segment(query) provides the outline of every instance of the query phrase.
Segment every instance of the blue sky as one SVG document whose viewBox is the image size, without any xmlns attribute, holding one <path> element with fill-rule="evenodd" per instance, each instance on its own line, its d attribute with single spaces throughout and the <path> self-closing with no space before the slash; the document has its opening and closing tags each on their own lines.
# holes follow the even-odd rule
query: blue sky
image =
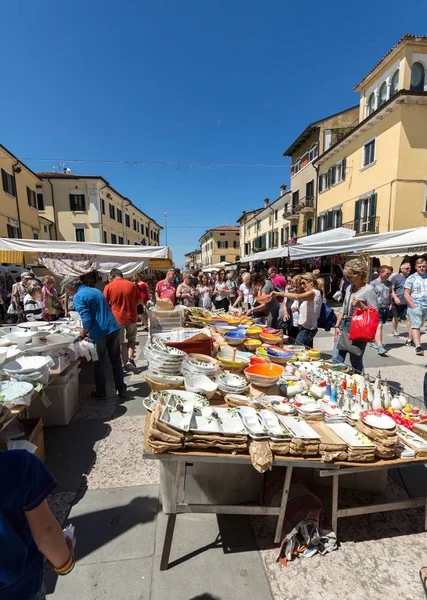
<svg viewBox="0 0 427 600">
<path fill-rule="evenodd" d="M 20 157 L 177 162 L 179 166 L 157 166 L 67 163 L 74 173 L 99 174 L 108 179 L 112 185 L 164 226 L 164 211 L 168 211 L 168 240 L 178 267 L 182 265 L 184 253 L 198 246 L 199 236 L 210 227 L 234 223 L 243 210 L 259 206 L 264 198 L 276 199 L 281 183 L 289 183 L 289 161 L 281 154 L 308 123 L 358 103 L 358 96 L 351 89 L 404 33 L 427 34 L 421 27 L 427 20 L 427 6 L 423 0 L 371 1 L 360 10 L 353 4 L 324 1 L 288 2 L 284 0 L 158 0 L 149 3 L 143 0 L 92 0 L 68 2 L 23 0 L 2 5 L 2 34 L 0 38 L 3 72 L 0 99 L 0 142 Z M 285 168 L 225 167 L 207 171 L 188 164 L 228 163 L 281 165 Z M 51 170 L 55 162 L 26 161 L 33 170 Z"/>
</svg>

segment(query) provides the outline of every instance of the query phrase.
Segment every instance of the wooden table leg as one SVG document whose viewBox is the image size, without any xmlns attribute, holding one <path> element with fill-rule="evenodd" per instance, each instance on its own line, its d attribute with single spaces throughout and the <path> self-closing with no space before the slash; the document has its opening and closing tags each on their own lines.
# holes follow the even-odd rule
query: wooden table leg
<svg viewBox="0 0 427 600">
<path fill-rule="evenodd" d="M 185 465 L 184 461 L 177 461 L 174 482 L 172 490 L 171 503 L 171 512 L 168 516 L 168 520 L 166 530 L 163 546 L 160 566 L 160 570 L 163 571 L 168 569 L 169 560 L 171 549 L 175 525 L 177 513 L 178 494 L 182 475 Z"/>
<path fill-rule="evenodd" d="M 290 486 L 293 468 L 292 466 L 288 466 L 286 470 L 286 474 L 283 489 L 282 496 L 281 505 L 278 517 L 275 536 L 274 543 L 276 544 L 280 543 L 282 529 L 285 515 Z"/>
<path fill-rule="evenodd" d="M 337 525 L 338 519 L 337 515 L 338 507 L 338 503 L 339 481 L 339 475 L 333 475 L 332 478 L 332 529 L 337 537 Z"/>
</svg>

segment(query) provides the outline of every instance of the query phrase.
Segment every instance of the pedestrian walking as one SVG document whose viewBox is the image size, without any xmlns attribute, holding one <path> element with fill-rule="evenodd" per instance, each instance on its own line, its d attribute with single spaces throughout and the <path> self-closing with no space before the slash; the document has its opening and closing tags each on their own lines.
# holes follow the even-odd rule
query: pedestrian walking
<svg viewBox="0 0 427 600">
<path fill-rule="evenodd" d="M 115 319 L 105 298 L 101 292 L 95 288 L 91 288 L 83 284 L 81 280 L 71 276 L 63 279 L 61 283 L 61 293 L 66 290 L 68 295 L 73 297 L 74 306 L 82 321 L 82 327 L 80 334 L 83 338 L 89 335 L 89 339 L 95 344 L 98 356 L 98 360 L 94 362 L 94 377 L 96 389 L 91 393 L 91 397 L 101 400 L 106 400 L 105 359 L 105 354 L 108 353 L 113 373 L 116 390 L 120 397 L 126 397 L 126 386 L 124 381 L 120 350 L 120 326 Z"/>
<path fill-rule="evenodd" d="M 28 292 L 25 296 L 24 301 L 24 314 L 27 321 L 43 320 L 43 313 L 45 310 L 42 300 L 42 287 L 37 284 L 31 284 L 28 288 Z"/>
<path fill-rule="evenodd" d="M 404 287 L 407 278 L 411 272 L 411 266 L 409 262 L 401 264 L 399 273 L 394 276 L 391 280 L 392 286 L 392 317 L 393 337 L 399 337 L 398 328 L 399 321 L 403 318 L 405 319 L 408 332 L 408 337 L 405 344 L 415 346 L 415 345 L 412 339 L 412 330 L 407 310 L 408 306 L 405 298 Z"/>
<path fill-rule="evenodd" d="M 118 269 L 112 269 L 110 272 L 111 282 L 105 286 L 103 294 L 110 307 L 115 318 L 120 327 L 120 332 L 119 336 L 122 361 L 123 368 L 128 371 L 136 371 L 135 356 L 135 352 L 137 332 L 137 305 L 142 305 L 143 301 L 139 287 L 133 283 L 123 278 L 122 272 Z M 127 343 L 127 352 L 126 349 L 125 340 Z"/>
<path fill-rule="evenodd" d="M 148 319 L 146 310 L 148 299 L 148 287 L 143 275 L 140 273 L 136 273 L 131 279 L 135 284 L 139 290 L 141 296 L 142 302 L 137 304 L 137 317 L 142 325 L 148 330 Z"/>
<path fill-rule="evenodd" d="M 45 600 L 44 584 L 45 558 L 58 575 L 66 575 L 72 571 L 74 566 L 73 545 L 71 541 L 66 540 L 59 524 L 52 514 L 46 500 L 56 487 L 56 481 L 40 460 L 35 455 L 23 450 L 0 451 L 0 599 L 5 600 Z"/>
<path fill-rule="evenodd" d="M 44 309 L 44 313 L 45 317 L 50 321 L 56 320 L 62 311 L 62 306 L 59 300 L 55 286 L 55 279 L 51 276 L 45 276 L 42 281 L 43 282 L 42 295 Z"/>
<path fill-rule="evenodd" d="M 408 306 L 407 312 L 410 320 L 412 333 L 412 339 L 415 345 L 415 353 L 420 356 L 424 356 L 424 351 L 421 344 L 420 330 L 427 318 L 427 276 L 426 272 L 427 266 L 427 260 L 424 258 L 418 258 L 415 263 L 416 272 L 408 276 L 404 284 L 404 296 Z"/>
<path fill-rule="evenodd" d="M 204 309 L 210 310 L 212 306 L 212 297 L 213 293 L 212 286 L 209 284 L 207 276 L 205 273 L 201 273 L 199 278 L 199 282 L 196 288 L 198 295 L 198 303 L 199 307 L 206 308 Z"/>
<path fill-rule="evenodd" d="M 380 356 L 385 356 L 387 352 L 383 344 L 383 326 L 387 323 L 391 307 L 391 299 L 392 285 L 389 279 L 392 273 L 392 267 L 384 265 L 379 268 L 378 273 L 378 277 L 372 280 L 371 284 L 377 296 L 379 318 L 379 322 L 375 339 L 372 345 L 377 351 Z"/>
<path fill-rule="evenodd" d="M 160 300 L 169 299 L 173 306 L 177 305 L 176 304 L 176 296 L 175 273 L 175 269 L 169 269 L 166 274 L 165 279 L 158 282 L 155 289 L 156 300 Z"/>
<path fill-rule="evenodd" d="M 332 359 L 333 363 L 344 363 L 347 355 L 349 353 L 351 366 L 358 372 L 363 372 L 363 356 L 366 349 L 366 342 L 357 342 L 357 354 L 349 349 L 340 349 L 338 344 L 340 337 L 344 331 L 349 332 L 354 309 L 366 310 L 370 306 L 377 309 L 378 305 L 377 296 L 372 286 L 366 283 L 368 275 L 368 271 L 365 262 L 359 259 L 354 259 L 346 263 L 344 270 L 344 274 L 348 279 L 350 284 L 346 289 L 344 301 L 339 313 L 335 327 L 334 344 Z"/>
<path fill-rule="evenodd" d="M 226 278 L 226 273 L 224 269 L 221 269 L 218 273 L 217 281 L 216 281 L 214 289 L 214 300 L 213 300 L 216 310 L 222 310 L 227 311 L 230 304 L 229 296 L 231 295 L 231 291 L 229 288 Z"/>
</svg>

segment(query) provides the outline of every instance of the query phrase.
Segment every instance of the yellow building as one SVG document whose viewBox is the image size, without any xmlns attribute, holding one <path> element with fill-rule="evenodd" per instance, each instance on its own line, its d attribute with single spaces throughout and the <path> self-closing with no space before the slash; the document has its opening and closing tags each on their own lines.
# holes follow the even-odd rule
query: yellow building
<svg viewBox="0 0 427 600">
<path fill-rule="evenodd" d="M 196 249 L 191 252 L 185 254 L 185 271 L 195 271 L 200 269 L 202 265 L 201 262 L 201 250 Z"/>
<path fill-rule="evenodd" d="M 427 77 L 427 37 L 405 35 L 372 69 L 354 89 L 360 93 L 359 122 L 357 126 L 322 155 L 315 162 L 318 172 L 318 183 L 317 230 L 322 231 L 334 228 L 340 224 L 356 230 L 357 234 L 393 231 L 427 224 Z"/>
<path fill-rule="evenodd" d="M 49 172 L 37 173 L 42 182 L 41 189 L 43 200 L 43 209 L 39 214 L 52 222 L 58 240 L 97 242 L 119 244 L 157 246 L 160 242 L 160 232 L 163 228 L 110 185 L 103 177 L 73 174 L 68 172 Z"/>
<path fill-rule="evenodd" d="M 291 188 L 292 198 L 287 207 L 286 217 L 290 224 L 290 237 L 301 237 L 315 233 L 315 220 L 317 191 L 317 172 L 314 165 L 314 161 L 332 146 L 339 139 L 347 134 L 358 122 L 359 107 L 355 106 L 346 110 L 309 124 L 305 129 L 284 153 L 284 156 L 290 157 L 292 162 L 291 169 Z"/>
<path fill-rule="evenodd" d="M 40 200 L 36 186 L 41 183 L 37 175 L 3 146 L 0 144 L 0 166 L 1 172 L 0 195 L 0 237 L 32 239 L 38 239 L 40 232 L 39 216 L 38 211 Z"/>
<path fill-rule="evenodd" d="M 290 225 L 286 216 L 289 211 L 289 207 L 291 202 L 291 192 L 286 190 L 286 185 L 281 185 L 280 196 L 272 202 L 266 197 L 263 207 L 249 212 L 244 212 L 238 220 L 240 224 L 240 254 L 241 258 L 249 256 L 255 252 L 273 249 L 282 246 L 290 240 Z"/>
<path fill-rule="evenodd" d="M 240 256 L 239 232 L 240 228 L 237 226 L 224 225 L 219 227 L 213 228 L 205 232 L 199 240 L 201 253 L 201 267 L 206 268 L 221 262 L 226 262 L 233 263 L 239 260 Z"/>
</svg>

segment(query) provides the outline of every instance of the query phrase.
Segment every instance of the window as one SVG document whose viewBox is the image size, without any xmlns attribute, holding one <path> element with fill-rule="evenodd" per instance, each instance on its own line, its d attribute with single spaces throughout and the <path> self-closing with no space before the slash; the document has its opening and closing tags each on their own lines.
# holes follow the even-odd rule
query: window
<svg viewBox="0 0 427 600">
<path fill-rule="evenodd" d="M 130 227 L 130 216 L 127 214 L 125 214 L 125 221 L 126 227 Z"/>
<path fill-rule="evenodd" d="M 375 94 L 373 93 L 371 93 L 368 100 L 367 111 L 367 117 L 375 111 Z"/>
<path fill-rule="evenodd" d="M 124 243 L 124 238 L 120 236 L 118 238 L 118 243 L 123 245 Z"/>
<path fill-rule="evenodd" d="M 108 243 L 107 234 L 107 233 L 104 229 L 103 234 L 103 241 L 104 243 Z"/>
<path fill-rule="evenodd" d="M 356 201 L 355 205 L 354 228 L 357 233 L 374 233 L 376 230 L 376 214 L 377 194 L 374 193 L 367 197 Z"/>
<path fill-rule="evenodd" d="M 295 209 L 298 204 L 299 200 L 299 190 L 298 190 L 292 193 L 292 209 Z"/>
<path fill-rule="evenodd" d="M 330 148 L 332 140 L 332 133 L 330 129 L 324 131 L 324 146 L 323 151 L 325 152 Z"/>
<path fill-rule="evenodd" d="M 150 227 L 146 226 L 145 225 L 146 237 L 149 237 L 149 228 Z"/>
<path fill-rule="evenodd" d="M 379 95 L 379 107 L 383 105 L 387 100 L 387 83 L 385 82 L 384 81 L 380 88 Z"/>
<path fill-rule="evenodd" d="M 117 210 L 117 220 L 119 223 L 123 223 L 123 215 L 122 210 L 118 209 Z"/>
<path fill-rule="evenodd" d="M 301 161 L 299 158 L 298 160 L 295 164 L 294 168 L 294 172 L 295 174 L 299 172 L 301 168 Z"/>
<path fill-rule="evenodd" d="M 278 219 L 278 210 L 275 210 L 274 213 L 274 220 L 277 221 Z"/>
<path fill-rule="evenodd" d="M 71 194 L 69 195 L 70 207 L 70 211 L 75 212 L 85 212 L 86 210 L 85 202 L 85 198 L 84 194 Z"/>
<path fill-rule="evenodd" d="M 14 175 L 13 175 L 9 173 L 3 169 L 1 169 L 2 179 L 3 188 L 5 192 L 15 197 L 16 197 L 16 184 Z"/>
<path fill-rule="evenodd" d="M 102 197 L 101 200 L 101 211 L 103 215 L 107 214 L 105 212 L 105 201 Z"/>
<path fill-rule="evenodd" d="M 112 233 L 111 234 L 111 242 L 112 244 L 116 244 L 117 242 L 117 238 L 116 234 Z"/>
<path fill-rule="evenodd" d="M 341 182 L 345 179 L 346 167 L 346 158 L 344 158 L 338 163 L 332 167 L 330 175 L 330 181 L 331 185 L 335 185 Z"/>
<path fill-rule="evenodd" d="M 137 231 L 137 223 L 136 219 L 133 219 L 133 227 L 134 231 Z"/>
<path fill-rule="evenodd" d="M 270 226 L 272 223 L 272 216 L 270 212 L 269 218 L 268 220 Z"/>
<path fill-rule="evenodd" d="M 33 239 L 38 240 L 39 238 L 39 232 L 37 230 L 33 230 Z"/>
<path fill-rule="evenodd" d="M 218 248 L 228 248 L 228 241 L 218 241 Z"/>
<path fill-rule="evenodd" d="M 374 163 L 375 161 L 375 139 L 368 141 L 364 146 L 363 151 L 363 161 L 362 166 L 363 168 L 368 166 Z"/>
<path fill-rule="evenodd" d="M 397 69 L 394 74 L 391 80 L 391 87 L 390 94 L 391 96 L 395 95 L 398 91 L 399 83 L 399 69 Z"/>
<path fill-rule="evenodd" d="M 44 232 L 47 233 L 48 231 L 48 229 L 46 225 L 44 225 Z"/>
<path fill-rule="evenodd" d="M 27 189 L 27 197 L 28 205 L 33 208 L 36 209 L 37 209 L 37 204 L 36 193 L 32 189 L 27 186 L 26 191 Z"/>
<path fill-rule="evenodd" d="M 151 239 L 153 239 L 153 232 L 151 229 L 150 234 Z"/>
<path fill-rule="evenodd" d="M 256 230 L 257 228 L 257 232 L 258 230 L 259 232 L 261 225 L 260 221 L 257 221 L 256 226 L 257 224 Z"/>
<path fill-rule="evenodd" d="M 109 215 L 111 219 L 115 220 L 115 207 L 114 205 L 110 203 L 109 206 Z"/>
<path fill-rule="evenodd" d="M 310 148 L 309 155 L 309 162 L 313 161 L 316 158 L 317 154 L 317 143 L 316 143 Z"/>
<path fill-rule="evenodd" d="M 75 231 L 75 238 L 77 242 L 85 242 L 85 232 L 84 228 L 76 228 Z"/>
<path fill-rule="evenodd" d="M 238 240 L 234 240 L 233 243 L 233 248 L 239 248 L 239 242 Z"/>
<path fill-rule="evenodd" d="M 306 235 L 311 235 L 313 232 L 313 220 L 312 218 L 308 218 L 306 222 Z"/>
<path fill-rule="evenodd" d="M 291 238 L 297 237 L 298 231 L 298 224 L 293 224 L 291 227 Z"/>
<path fill-rule="evenodd" d="M 8 238 L 20 238 L 20 233 L 18 223 L 13 221 L 9 220 L 9 224 L 8 222 L 7 227 Z"/>
<path fill-rule="evenodd" d="M 319 175 L 319 192 L 322 192 L 327 190 L 330 186 L 330 181 L 331 173 L 332 169 L 329 169 L 329 170 Z"/>
<path fill-rule="evenodd" d="M 39 211 L 43 211 L 45 210 L 44 203 L 44 198 L 43 193 L 38 193 L 36 194 L 37 202 L 37 208 Z"/>
<path fill-rule="evenodd" d="M 313 200 L 314 196 L 314 180 L 312 180 L 306 183 L 306 201 L 310 201 Z"/>
<path fill-rule="evenodd" d="M 220 262 L 225 262 L 226 258 L 226 256 L 224 255 L 220 255 Z"/>
<path fill-rule="evenodd" d="M 424 91 L 425 77 L 425 69 L 423 64 L 419 62 L 415 62 L 412 67 L 411 74 L 410 90 L 415 91 Z"/>
</svg>

